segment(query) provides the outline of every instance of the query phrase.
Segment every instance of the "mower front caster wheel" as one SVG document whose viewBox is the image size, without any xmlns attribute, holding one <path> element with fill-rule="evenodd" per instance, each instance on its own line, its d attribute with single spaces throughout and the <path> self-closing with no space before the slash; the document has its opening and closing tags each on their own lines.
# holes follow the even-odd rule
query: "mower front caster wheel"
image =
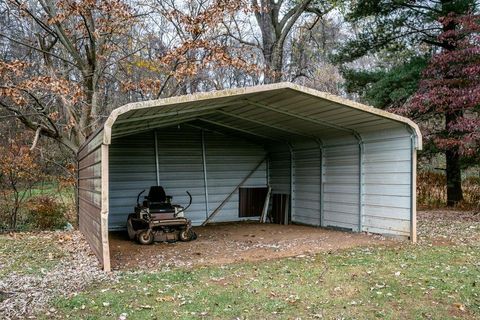
<svg viewBox="0 0 480 320">
<path fill-rule="evenodd" d="M 191 229 L 185 230 L 187 229 L 181 231 L 179 235 L 179 239 L 182 241 L 188 241 L 195 240 L 197 236 L 195 232 Z"/>
<path fill-rule="evenodd" d="M 153 232 L 152 232 L 148 230 L 143 230 L 139 232 L 137 238 L 138 243 L 142 244 L 143 245 L 149 245 L 153 243 L 154 239 L 154 237 Z"/>
</svg>

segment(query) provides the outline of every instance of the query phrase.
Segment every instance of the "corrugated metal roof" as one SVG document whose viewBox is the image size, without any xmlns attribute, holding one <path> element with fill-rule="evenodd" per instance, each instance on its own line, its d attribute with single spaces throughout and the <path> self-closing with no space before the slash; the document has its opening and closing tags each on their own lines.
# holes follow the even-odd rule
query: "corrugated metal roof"
<svg viewBox="0 0 480 320">
<path fill-rule="evenodd" d="M 344 135 L 360 136 L 364 131 L 388 129 L 406 125 L 411 128 L 416 137 L 416 149 L 422 149 L 422 138 L 418 126 L 411 120 L 385 111 L 364 105 L 329 94 L 290 83 L 279 83 L 275 84 L 202 93 L 128 104 L 112 111 L 104 125 L 103 142 L 110 145 L 112 137 L 118 137 L 158 128 L 187 123 L 219 131 L 234 132 L 249 138 L 264 142 L 273 141 L 291 142 L 303 138 L 319 139 L 326 141 Z"/>
</svg>

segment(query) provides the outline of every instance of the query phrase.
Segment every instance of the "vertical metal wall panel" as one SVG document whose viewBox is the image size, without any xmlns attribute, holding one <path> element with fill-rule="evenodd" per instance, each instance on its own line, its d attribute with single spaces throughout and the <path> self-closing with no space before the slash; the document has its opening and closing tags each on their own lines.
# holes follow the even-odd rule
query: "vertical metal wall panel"
<svg viewBox="0 0 480 320">
<path fill-rule="evenodd" d="M 411 220 L 410 216 L 411 212 L 411 139 L 409 132 L 404 127 L 381 132 L 373 132 L 363 134 L 365 138 L 365 173 L 364 180 L 365 184 L 364 193 L 364 230 L 369 232 L 410 237 Z"/>
<path fill-rule="evenodd" d="M 109 191 L 109 229 L 114 230 L 125 229 L 128 214 L 133 213 L 137 195 L 142 190 L 146 190 L 141 199 L 148 193 L 149 187 L 157 184 L 156 179 L 155 164 L 154 141 L 153 131 L 144 133 L 113 139 L 109 152 L 109 182 L 110 186 Z"/>
<path fill-rule="evenodd" d="M 330 226 L 351 229 L 358 232 L 359 226 L 359 176 L 360 172 L 359 167 L 359 148 L 358 144 L 347 144 L 349 145 L 331 146 L 326 146 L 324 150 L 325 154 L 324 173 L 325 173 L 323 186 L 324 190 L 324 223 L 326 227 Z"/>
<path fill-rule="evenodd" d="M 319 226 L 321 222 L 320 209 L 320 204 L 321 162 L 321 154 L 318 145 L 307 149 L 295 150 L 295 184 L 294 188 L 295 200 L 295 206 L 294 215 L 291 221 L 310 225 Z"/>
<path fill-rule="evenodd" d="M 221 203 L 266 156 L 266 152 L 263 147 L 240 139 L 206 131 L 205 136 L 206 164 L 208 187 L 208 194 L 210 213 L 217 208 Z M 214 222 L 233 221 L 240 220 L 239 215 L 239 192 L 237 190 L 216 216 L 211 220 Z M 266 160 L 262 164 L 243 185 L 242 187 L 266 187 L 267 183 L 266 178 Z"/>
<path fill-rule="evenodd" d="M 269 183 L 272 189 L 272 194 L 290 194 L 290 151 L 270 151 L 269 154 Z"/>
<path fill-rule="evenodd" d="M 165 189 L 167 194 L 173 197 L 173 202 L 182 205 L 187 205 L 189 200 L 186 190 L 190 192 L 192 196 L 192 204 L 185 214 L 187 218 L 191 219 L 194 225 L 199 225 L 206 219 L 205 204 L 205 194 L 203 170 L 202 152 L 201 131 L 197 129 L 186 126 L 177 126 L 157 131 L 160 183 Z"/>
<path fill-rule="evenodd" d="M 324 144 L 324 145 L 329 146 L 335 146 L 352 144 L 358 144 L 358 140 L 353 134 L 344 132 L 331 136 L 333 135 L 322 136 L 320 137 Z"/>
</svg>

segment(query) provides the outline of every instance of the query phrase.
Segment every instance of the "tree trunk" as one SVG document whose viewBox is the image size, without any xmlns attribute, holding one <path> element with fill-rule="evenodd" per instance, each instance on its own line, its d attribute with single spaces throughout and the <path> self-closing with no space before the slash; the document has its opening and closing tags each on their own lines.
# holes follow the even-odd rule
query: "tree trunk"
<svg viewBox="0 0 480 320">
<path fill-rule="evenodd" d="M 262 48 L 265 66 L 264 83 L 268 84 L 278 82 L 280 81 L 281 77 L 282 60 L 279 60 L 278 55 L 278 36 L 276 28 L 278 24 L 278 18 L 276 10 L 276 4 L 272 1 L 262 1 L 262 11 L 256 14 L 256 18 L 262 35 Z M 281 49 L 283 52 L 283 47 Z"/>
<path fill-rule="evenodd" d="M 10 229 L 12 230 L 16 230 L 17 224 L 17 217 L 20 203 L 19 205 L 19 202 L 18 197 L 19 197 L 17 192 L 15 189 L 15 198 L 14 203 L 11 214 L 10 221 Z"/>
<path fill-rule="evenodd" d="M 445 151 L 446 161 L 447 191 L 447 206 L 451 207 L 454 206 L 463 199 L 463 195 L 461 183 L 461 178 L 460 155 L 458 151 L 458 147 L 450 147 Z M 458 118 L 462 116 L 462 111 L 452 111 L 445 114 L 445 128 L 448 135 L 449 131 L 449 127 L 456 122 Z M 455 42 L 444 40 L 442 45 L 443 50 L 453 51 L 457 49 L 457 46 Z M 447 16 L 451 9 L 451 0 L 441 0 L 442 11 Z M 457 26 L 453 20 L 443 26 L 442 30 L 444 34 L 455 30 Z"/>
<path fill-rule="evenodd" d="M 455 205 L 459 202 L 463 200 L 463 194 L 461 182 L 461 178 L 460 155 L 457 148 L 453 147 L 445 151 L 446 159 L 447 192 L 447 206 L 451 207 Z M 449 128 L 462 114 L 461 112 L 455 112 L 446 114 L 446 127 L 447 133 Z"/>
<path fill-rule="evenodd" d="M 463 199 L 463 195 L 461 183 L 461 175 L 460 160 L 460 156 L 456 150 L 447 150 L 445 154 L 446 154 L 446 165 L 447 187 L 447 206 L 451 207 L 455 205 Z"/>
<path fill-rule="evenodd" d="M 447 206 L 452 207 L 458 203 L 458 202 L 463 200 L 462 183 L 462 170 L 460 167 L 460 155 L 457 147 L 452 147 L 445 151 L 447 178 Z M 450 126 L 456 122 L 458 118 L 462 116 L 461 110 L 456 112 L 452 112 L 445 115 L 445 128 L 447 132 Z"/>
<path fill-rule="evenodd" d="M 264 82 L 266 84 L 276 83 L 281 82 L 282 78 L 283 60 L 283 47 L 279 48 L 278 44 L 268 44 L 269 48 L 264 50 L 263 54 L 265 62 L 266 70 Z"/>
</svg>

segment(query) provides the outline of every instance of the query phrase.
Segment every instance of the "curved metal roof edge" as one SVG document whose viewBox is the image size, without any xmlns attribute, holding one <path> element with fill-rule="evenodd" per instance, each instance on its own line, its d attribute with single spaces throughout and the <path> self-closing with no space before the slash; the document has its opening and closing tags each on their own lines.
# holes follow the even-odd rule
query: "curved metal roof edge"
<svg viewBox="0 0 480 320">
<path fill-rule="evenodd" d="M 154 100 L 130 103 L 117 108 L 112 111 L 103 126 L 103 144 L 110 144 L 111 140 L 111 129 L 117 118 L 122 114 L 132 110 L 169 105 L 194 101 L 199 101 L 260 92 L 264 92 L 279 89 L 291 89 L 306 94 L 350 107 L 359 110 L 406 124 L 415 131 L 416 139 L 416 150 L 422 150 L 422 134 L 417 124 L 410 119 L 376 108 L 359 103 L 331 94 L 288 82 L 281 82 L 279 83 L 221 90 L 217 91 L 203 92 Z"/>
</svg>

